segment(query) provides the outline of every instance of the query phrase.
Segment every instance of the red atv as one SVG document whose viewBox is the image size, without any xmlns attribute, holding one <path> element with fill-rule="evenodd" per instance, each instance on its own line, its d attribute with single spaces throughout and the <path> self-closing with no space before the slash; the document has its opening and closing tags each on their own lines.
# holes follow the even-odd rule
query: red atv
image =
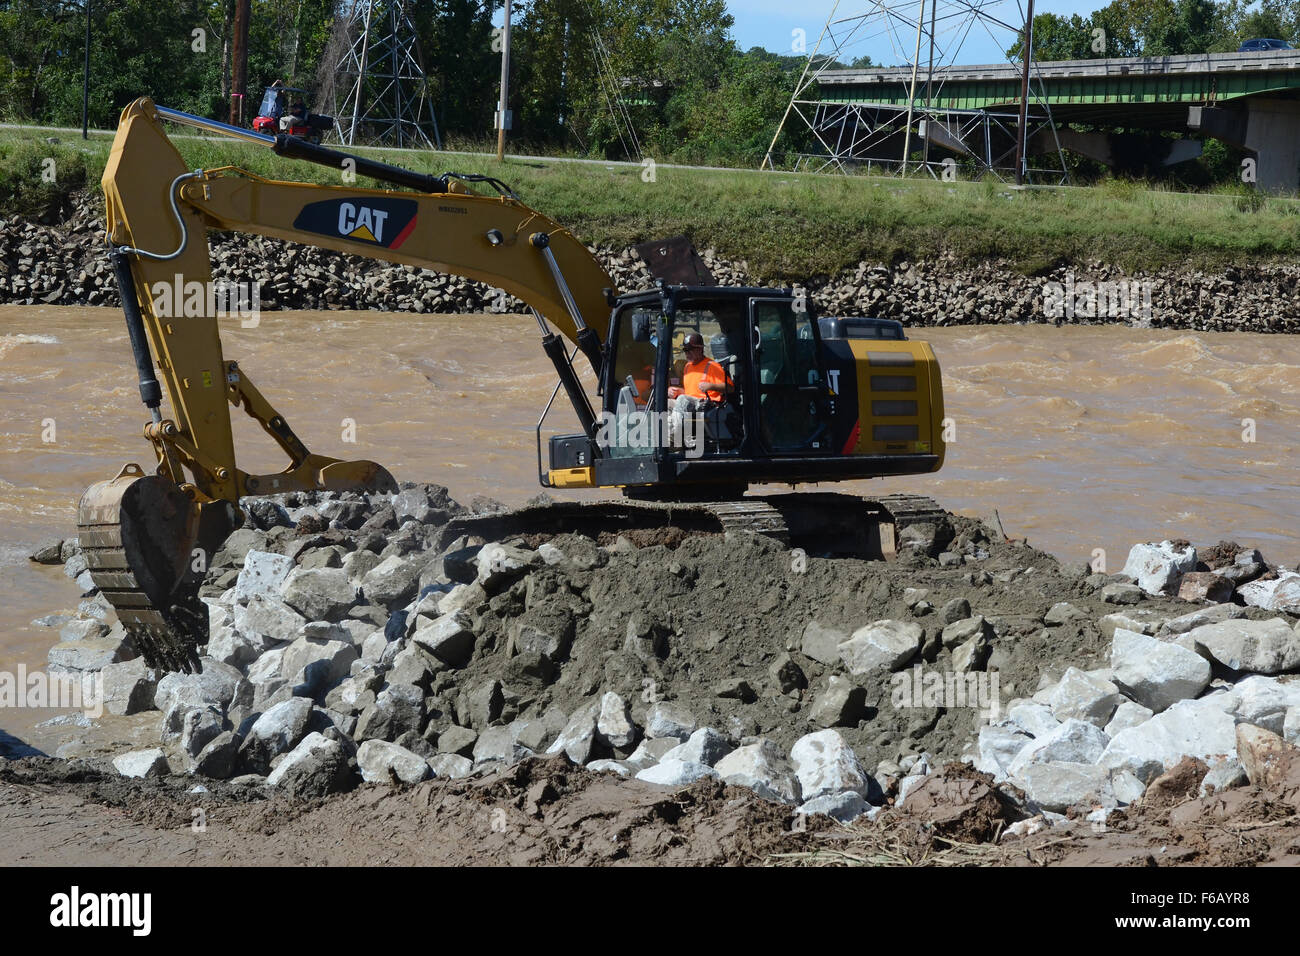
<svg viewBox="0 0 1300 956">
<path fill-rule="evenodd" d="M 333 117 L 309 113 L 305 105 L 306 91 L 277 85 L 267 87 L 257 116 L 253 123 L 253 130 L 269 135 L 286 134 L 319 144 L 324 134 L 334 129 Z"/>
</svg>

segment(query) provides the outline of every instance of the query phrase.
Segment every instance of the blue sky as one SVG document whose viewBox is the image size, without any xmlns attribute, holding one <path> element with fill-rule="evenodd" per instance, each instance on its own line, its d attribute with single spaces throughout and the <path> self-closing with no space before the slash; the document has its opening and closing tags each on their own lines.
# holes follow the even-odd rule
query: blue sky
<svg viewBox="0 0 1300 956">
<path fill-rule="evenodd" d="M 793 31 L 803 29 L 808 51 L 812 50 L 834 5 L 834 0 L 728 0 L 728 8 L 735 19 L 733 35 L 741 49 L 761 46 L 774 52 L 793 53 Z M 938 45 L 959 50 L 955 60 L 950 56 L 945 60 L 936 52 L 936 61 L 969 64 L 1003 62 L 1005 49 L 1013 43 L 1011 31 L 972 24 L 965 18 L 953 17 L 951 30 L 935 25 Z M 902 26 L 894 28 L 898 43 L 880 25 L 884 21 L 877 16 L 868 28 L 861 29 L 845 60 L 861 55 L 870 55 L 875 63 L 890 65 L 910 61 L 916 36 Z M 1105 5 L 1106 0 L 1035 0 L 1035 13 L 1051 12 L 1061 15 L 1086 14 Z M 986 3 L 984 10 L 1007 24 L 1023 24 L 1023 3 L 1015 0 Z M 876 8 L 867 0 L 841 0 L 836 19 L 862 14 Z M 918 1 L 893 0 L 900 15 L 914 17 Z M 971 26 L 958 45 L 958 26 Z M 939 0 L 939 16 L 950 6 Z M 927 56 L 923 45 L 922 61 Z"/>
</svg>

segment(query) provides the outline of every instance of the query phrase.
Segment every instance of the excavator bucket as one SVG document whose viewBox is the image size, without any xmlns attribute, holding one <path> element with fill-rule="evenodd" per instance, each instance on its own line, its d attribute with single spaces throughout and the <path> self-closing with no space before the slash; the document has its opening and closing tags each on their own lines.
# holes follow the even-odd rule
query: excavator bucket
<svg viewBox="0 0 1300 956">
<path fill-rule="evenodd" d="M 174 483 L 160 476 L 146 476 L 137 464 L 126 465 L 115 479 L 95 484 L 81 498 L 78 511 L 79 539 L 93 581 L 116 610 L 118 616 L 148 665 L 169 670 L 193 671 L 199 669 L 197 647 L 207 642 L 208 618 L 198 594 L 211 552 L 239 522 L 238 513 L 225 501 L 200 507 Z"/>
</svg>

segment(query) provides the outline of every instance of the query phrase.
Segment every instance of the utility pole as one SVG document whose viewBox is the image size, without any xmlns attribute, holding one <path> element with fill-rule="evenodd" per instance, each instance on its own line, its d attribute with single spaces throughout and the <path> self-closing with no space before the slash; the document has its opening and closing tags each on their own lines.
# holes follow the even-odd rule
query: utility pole
<svg viewBox="0 0 1300 956">
<path fill-rule="evenodd" d="M 918 18 L 915 49 L 914 53 L 905 130 L 905 135 L 901 169 L 903 176 L 906 176 L 911 140 L 911 131 L 915 98 L 921 41 L 923 29 L 925 0 L 920 0 L 918 8 Z"/>
<path fill-rule="evenodd" d="M 929 52 L 926 97 L 926 111 L 927 133 L 923 147 L 923 162 L 926 168 L 929 169 L 929 148 L 932 137 L 929 125 L 933 120 L 931 110 L 935 36 L 935 13 L 937 6 L 937 0 L 931 4 L 931 11 L 929 37 Z"/>
<path fill-rule="evenodd" d="M 508 94 L 509 65 L 512 7 L 511 0 L 505 0 L 502 40 L 502 51 L 500 95 L 497 117 L 498 132 L 497 155 L 498 162 L 504 161 L 506 130 L 510 124 L 509 112 L 507 108 Z"/>
<path fill-rule="evenodd" d="M 1022 46 L 1023 66 L 1023 73 L 1019 112 L 1019 123 L 1016 147 L 1016 162 L 1015 177 L 1017 187 L 1024 184 L 1024 171 L 1027 159 L 1027 111 L 1030 76 L 1030 68 L 1033 52 L 1033 0 L 1028 0 L 1026 20 Z"/>
<path fill-rule="evenodd" d="M 85 32 L 84 70 L 83 77 L 83 139 L 88 139 L 88 96 L 90 72 L 91 13 L 91 0 L 85 0 L 86 13 Z"/>
<path fill-rule="evenodd" d="M 247 53 L 250 13 L 250 0 L 236 0 L 236 12 L 233 38 L 232 77 L 229 124 L 236 126 L 243 126 L 243 106 L 247 85 Z"/>
</svg>

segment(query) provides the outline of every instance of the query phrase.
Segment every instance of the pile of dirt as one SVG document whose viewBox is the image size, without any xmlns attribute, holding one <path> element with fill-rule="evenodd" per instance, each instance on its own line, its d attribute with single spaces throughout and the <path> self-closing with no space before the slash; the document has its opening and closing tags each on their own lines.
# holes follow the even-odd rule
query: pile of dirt
<svg viewBox="0 0 1300 956">
<path fill-rule="evenodd" d="M 6 833 L 0 864 L 39 860 L 46 865 L 90 864 L 307 865 L 573 865 L 654 864 L 669 865 L 753 865 L 772 861 L 777 854 L 804 852 L 836 828 L 823 817 L 794 826 L 791 808 L 764 800 L 747 790 L 705 780 L 677 792 L 582 769 L 560 758 L 530 760 L 472 780 L 431 780 L 408 788 L 370 786 L 322 800 L 301 800 L 256 788 L 211 782 L 202 793 L 190 792 L 194 782 L 182 777 L 151 781 L 123 779 L 76 762 L 29 759 L 0 764 L 0 826 Z"/>
</svg>

